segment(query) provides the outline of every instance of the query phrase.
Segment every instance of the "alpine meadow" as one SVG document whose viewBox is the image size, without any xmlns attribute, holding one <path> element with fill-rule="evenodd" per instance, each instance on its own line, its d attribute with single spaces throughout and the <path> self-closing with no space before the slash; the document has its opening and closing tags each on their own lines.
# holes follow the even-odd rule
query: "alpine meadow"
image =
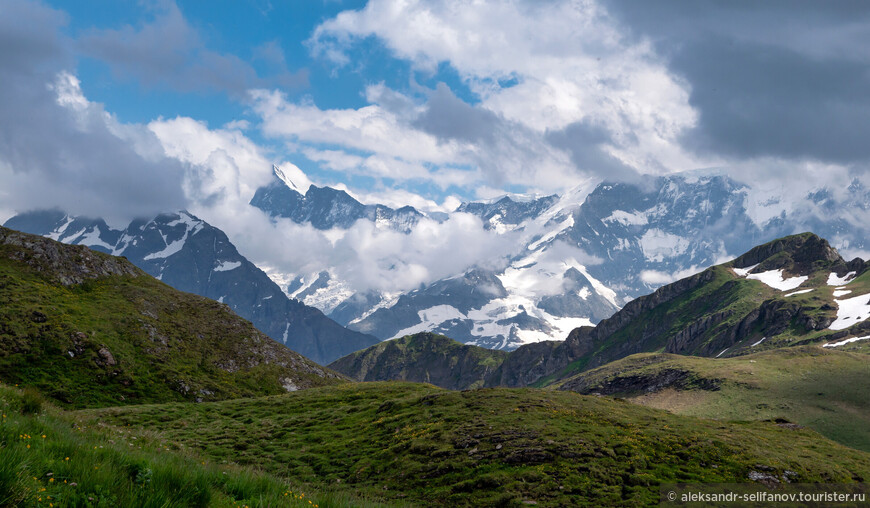
<svg viewBox="0 0 870 508">
<path fill-rule="evenodd" d="M 204 2 L 189 0 L 0 0 L 0 508 L 373 507 L 870 506 L 870 142 L 870 4 L 850 1 L 684 2 L 673 0 L 371 0 Z"/>
</svg>

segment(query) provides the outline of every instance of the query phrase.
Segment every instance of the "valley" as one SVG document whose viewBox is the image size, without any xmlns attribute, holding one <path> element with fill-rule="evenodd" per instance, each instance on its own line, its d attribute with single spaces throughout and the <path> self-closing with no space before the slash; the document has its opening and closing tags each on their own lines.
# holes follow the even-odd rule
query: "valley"
<svg viewBox="0 0 870 508">
<path fill-rule="evenodd" d="M 639 298 L 596 326 L 577 329 L 565 341 L 529 344 L 511 352 L 486 349 L 427 332 L 387 341 L 322 367 L 267 338 L 220 303 L 172 289 L 121 258 L 3 228 L 0 245 L 4 307 L 0 367 L 3 449 L 10 469 L 0 468 L 0 497 L 34 507 L 44 495 L 67 505 L 82 499 L 139 504 L 162 498 L 170 506 L 300 505 L 337 506 L 657 504 L 661 483 L 860 483 L 870 475 L 870 415 L 866 402 L 868 364 L 863 319 L 840 313 L 831 303 L 865 291 L 866 267 L 861 259 L 845 262 L 822 238 L 809 234 L 790 236 L 755 248 L 740 257 Z M 800 302 L 796 310 L 780 311 L 779 301 Z M 196 488 L 172 490 L 179 481 Z"/>
</svg>

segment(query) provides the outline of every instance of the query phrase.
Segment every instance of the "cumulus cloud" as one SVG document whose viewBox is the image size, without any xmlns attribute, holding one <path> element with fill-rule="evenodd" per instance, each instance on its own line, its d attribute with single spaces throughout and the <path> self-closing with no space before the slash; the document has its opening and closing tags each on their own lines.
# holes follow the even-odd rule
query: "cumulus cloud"
<svg viewBox="0 0 870 508">
<path fill-rule="evenodd" d="M 73 60 L 67 49 L 70 43 L 59 34 L 66 15 L 39 4 L 12 0 L 0 5 L 0 78 L 4 88 L 0 98 L 0 174 L 3 184 L 0 195 L 5 207 L 21 212 L 36 207 L 59 207 L 74 213 L 105 216 L 110 219 L 133 216 L 182 207 L 186 203 L 180 186 L 186 170 L 178 161 L 163 156 L 159 141 L 142 126 L 121 124 L 100 105 L 89 101 L 82 95 L 77 78 L 65 70 L 72 68 Z"/>
<path fill-rule="evenodd" d="M 209 129 L 207 125 L 189 118 L 153 121 L 147 126 L 163 144 L 167 154 L 182 161 L 190 167 L 185 185 L 190 210 L 198 216 L 224 230 L 243 254 L 274 274 L 309 274 L 331 269 L 355 291 L 405 291 L 463 271 L 472 266 L 500 267 L 521 244 L 515 235 L 501 235 L 485 230 L 479 217 L 468 214 L 454 214 L 444 222 L 424 219 L 408 234 L 378 227 L 370 221 L 360 220 L 347 230 L 323 231 L 285 219 L 272 220 L 260 210 L 247 205 L 255 190 L 273 179 L 267 154 L 240 131 L 232 129 Z M 370 192 L 349 191 L 364 202 L 401 206 L 412 204 L 428 211 L 454 210 L 460 202 L 454 197 L 439 204 L 408 191 L 384 188 Z M 295 166 L 286 162 L 278 168 L 303 191 L 312 182 Z"/>
<path fill-rule="evenodd" d="M 356 43 L 374 35 L 398 57 L 409 61 L 418 69 L 434 71 L 441 62 L 451 65 L 480 100 L 478 105 L 459 104 L 443 91 L 436 91 L 432 100 L 448 107 L 447 114 L 422 118 L 425 125 L 442 139 L 472 139 L 492 160 L 504 145 L 491 142 L 501 128 L 514 132 L 517 124 L 554 140 L 547 153 L 567 150 L 581 171 L 613 178 L 621 175 L 613 167 L 629 168 L 646 173 L 664 173 L 710 164 L 686 153 L 678 142 L 681 134 L 695 125 L 698 115 L 689 102 L 689 84 L 673 74 L 646 41 L 627 38 L 618 23 L 597 2 L 462 2 L 449 0 L 396 2 L 388 0 L 371 0 L 362 10 L 346 11 L 320 25 L 309 40 L 314 53 L 334 60 L 339 66 L 347 61 L 346 54 Z M 525 147 L 536 147 L 536 140 L 527 135 L 508 138 Z M 577 156 L 584 151 L 599 153 L 597 158 Z M 451 123 L 451 115 L 464 121 Z M 596 129 L 580 129 L 576 126 L 594 126 Z"/>
<path fill-rule="evenodd" d="M 150 122 L 148 127 L 160 141 L 167 155 L 194 166 L 185 184 L 186 194 L 191 201 L 230 201 L 247 203 L 258 188 L 269 183 L 272 178 L 271 163 L 263 150 L 237 129 L 209 129 L 206 124 L 187 117 L 178 117 L 170 120 L 161 119 Z"/>
<path fill-rule="evenodd" d="M 683 144 L 699 152 L 722 154 L 731 158 L 778 157 L 794 160 L 804 158 L 846 163 L 868 159 L 870 148 L 861 135 L 870 129 L 870 75 L 865 71 L 870 63 L 870 11 L 860 2 L 769 1 L 765 2 L 695 2 L 690 5 L 680 1 L 644 2 L 609 0 L 606 5 L 636 39 L 650 40 L 659 54 L 666 55 L 670 69 L 691 84 L 689 101 L 699 114 L 697 125 L 684 132 Z"/>
<path fill-rule="evenodd" d="M 173 0 L 155 6 L 153 20 L 140 26 L 126 25 L 116 29 L 92 29 L 77 40 L 78 48 L 86 54 L 108 63 L 117 77 L 134 79 L 148 86 L 163 86 L 184 92 L 218 91 L 242 97 L 249 88 L 268 86 L 297 89 L 309 84 L 306 71 L 292 72 L 288 69 L 282 48 L 274 41 L 254 48 L 251 57 L 263 63 L 268 70 L 266 75 L 260 76 L 252 65 L 238 56 L 209 49 L 198 31 L 191 26 Z"/>
</svg>

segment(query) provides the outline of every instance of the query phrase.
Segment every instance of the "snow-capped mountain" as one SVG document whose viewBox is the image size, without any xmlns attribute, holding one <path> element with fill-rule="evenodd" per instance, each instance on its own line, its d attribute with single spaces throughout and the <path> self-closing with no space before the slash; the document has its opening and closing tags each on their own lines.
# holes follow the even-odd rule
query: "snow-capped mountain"
<svg viewBox="0 0 870 508">
<path fill-rule="evenodd" d="M 413 207 L 407 206 L 396 209 L 383 205 L 364 205 L 342 190 L 311 185 L 304 191 L 291 180 L 277 167 L 273 165 L 274 180 L 269 185 L 259 188 L 250 202 L 251 205 L 262 210 L 272 217 L 288 218 L 297 223 L 308 223 L 317 229 L 326 230 L 335 228 L 346 229 L 358 220 L 370 220 L 380 227 L 389 227 L 399 231 L 406 232 L 413 228 L 424 215 Z"/>
<path fill-rule="evenodd" d="M 529 219 L 534 219 L 553 206 L 559 200 L 557 195 L 535 198 L 526 198 L 522 196 L 504 196 L 498 199 L 485 202 L 470 202 L 462 203 L 456 211 L 478 215 L 484 222 L 484 227 L 489 230 L 495 230 L 500 233 L 515 229 Z"/>
<path fill-rule="evenodd" d="M 29 212 L 12 218 L 4 224 L 10 228 L 45 236 L 67 243 L 83 245 L 115 255 L 123 256 L 153 276 L 178 289 L 208 297 L 227 304 L 239 315 L 249 320 L 259 329 L 277 341 L 313 360 L 323 364 L 377 342 L 374 337 L 346 329 L 325 316 L 320 310 L 291 299 L 261 270 L 241 255 L 222 231 L 186 212 L 162 214 L 152 219 L 135 220 L 122 230 L 112 229 L 103 220 L 69 216 L 59 211 Z"/>
<path fill-rule="evenodd" d="M 723 261 L 760 243 L 807 230 L 832 239 L 832 245 L 847 254 L 859 255 L 864 248 L 870 222 L 870 193 L 856 180 L 844 188 L 815 189 L 804 196 L 782 196 L 719 176 L 679 174 L 633 183 L 608 183 L 579 187 L 559 196 L 534 197 L 508 196 L 491 201 L 464 203 L 454 213 L 478 215 L 489 234 L 514 235 L 518 249 L 500 268 L 474 267 L 403 293 L 359 292 L 339 276 L 338 266 L 311 273 L 268 273 L 274 283 L 270 292 L 251 297 L 233 285 L 213 283 L 249 265 L 221 252 L 219 245 L 230 244 L 222 234 L 220 242 L 193 253 L 188 246 L 191 238 L 203 238 L 198 219 L 182 214 L 135 222 L 121 232 L 101 222 L 57 215 L 28 214 L 11 219 L 10 227 L 47 235 L 72 243 L 81 243 L 125 256 L 176 287 L 223 299 L 278 340 L 293 331 L 279 317 L 285 309 L 269 310 L 279 295 L 318 308 L 341 325 L 382 340 L 422 331 L 434 331 L 467 343 L 509 350 L 530 342 L 564 339 L 573 328 L 599 322 L 639 295 Z M 434 218 L 409 207 L 396 210 L 380 205 L 363 205 L 341 190 L 312 186 L 302 190 L 276 169 L 274 183 L 258 190 L 251 203 L 275 217 L 286 217 L 339 236 L 360 219 L 407 234 Z M 322 361 L 335 355 L 315 339 L 306 339 L 289 346 Z M 347 351 L 365 341 L 347 339 Z M 266 275 L 258 270 L 258 285 L 266 286 Z M 453 214 L 435 220 L 452 220 Z"/>
<path fill-rule="evenodd" d="M 591 193 L 573 215 L 574 224 L 554 238 L 577 246 L 605 262 L 589 266 L 590 273 L 616 292 L 624 302 L 678 279 L 692 274 L 760 244 L 782 236 L 808 231 L 833 239 L 833 247 L 846 251 L 861 252 L 869 225 L 854 214 L 862 208 L 866 212 L 870 196 L 856 181 L 849 187 L 848 202 L 837 202 L 829 189 L 816 190 L 804 197 L 777 196 L 776 200 L 766 199 L 759 203 L 759 193 L 751 187 L 723 176 L 700 177 L 673 175 L 654 179 L 641 185 L 619 184 L 601 184 Z M 768 207 L 779 208 L 779 213 L 771 216 Z M 780 201 L 790 201 L 789 209 L 782 207 Z"/>
<path fill-rule="evenodd" d="M 524 247 L 505 269 L 495 271 L 476 268 L 401 295 L 361 294 L 352 292 L 332 274 L 326 271 L 288 288 L 297 297 L 315 306 L 324 301 L 330 317 L 347 326 L 386 339 L 420 331 L 435 331 L 471 344 L 508 349 L 539 340 L 563 339 L 574 326 L 597 323 L 633 298 L 722 261 L 753 246 L 784 235 L 810 230 L 831 238 L 838 249 L 862 250 L 867 230 L 856 211 L 867 211 L 870 195 L 857 181 L 846 189 L 847 200 L 836 200 L 832 191 L 824 188 L 792 200 L 789 208 L 746 185 L 723 176 L 671 175 L 637 183 L 602 183 L 590 191 L 582 187 L 564 195 L 534 199 L 506 197 L 488 202 L 463 204 L 457 211 L 481 216 L 485 228 L 501 233 L 521 231 Z"/>
</svg>

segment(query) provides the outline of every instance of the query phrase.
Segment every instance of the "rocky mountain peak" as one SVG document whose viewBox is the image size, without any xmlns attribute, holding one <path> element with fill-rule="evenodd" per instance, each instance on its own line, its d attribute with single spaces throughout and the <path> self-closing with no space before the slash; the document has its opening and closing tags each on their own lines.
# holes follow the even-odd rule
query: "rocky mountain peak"
<svg viewBox="0 0 870 508">
<path fill-rule="evenodd" d="M 791 273 L 808 273 L 820 266 L 838 265 L 845 269 L 845 261 L 835 249 L 824 239 L 812 233 L 802 233 L 781 238 L 754 248 L 733 261 L 733 266 L 740 268 L 752 267 L 757 265 L 757 269 L 762 271 L 782 269 Z"/>
<path fill-rule="evenodd" d="M 0 226 L 0 246 L 8 246 L 12 249 L 3 249 L 5 256 L 25 263 L 32 268 L 42 273 L 51 280 L 55 280 L 66 286 L 80 284 L 88 280 L 115 275 L 124 275 L 136 277 L 144 275 L 142 271 L 124 259 L 112 257 L 95 252 L 82 246 L 67 246 L 48 238 L 22 233 Z"/>
</svg>

